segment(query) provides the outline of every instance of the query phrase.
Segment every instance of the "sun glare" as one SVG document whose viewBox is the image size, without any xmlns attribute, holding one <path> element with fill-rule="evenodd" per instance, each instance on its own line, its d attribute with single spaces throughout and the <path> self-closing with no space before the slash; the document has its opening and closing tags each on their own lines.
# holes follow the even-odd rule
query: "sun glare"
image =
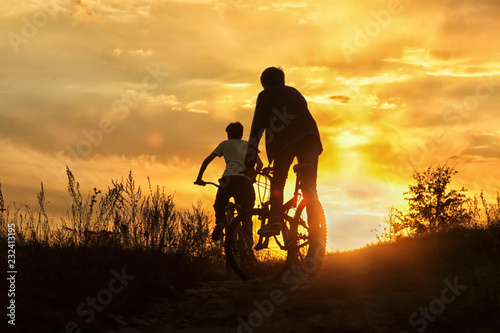
<svg viewBox="0 0 500 333">
<path fill-rule="evenodd" d="M 332 139 L 337 146 L 337 147 L 343 149 L 348 149 L 356 147 L 370 143 L 370 138 L 364 134 L 353 133 L 350 129 L 346 131 L 344 131 L 336 137 Z"/>
<path fill-rule="evenodd" d="M 338 235 L 360 234 L 359 239 L 371 237 L 361 230 L 369 230 L 388 205 L 400 205 L 413 171 L 445 163 L 456 164 L 461 183 L 472 195 L 484 189 L 486 197 L 494 198 L 499 185 L 500 135 L 496 119 L 500 102 L 500 45 L 494 42 L 498 26 L 496 1 L 422 2 L 402 1 L 397 14 L 389 15 L 392 1 L 292 1 L 264 2 L 190 0 L 146 1 L 87 1 L 72 1 L 73 6 L 48 6 L 50 13 L 26 0 L 4 6 L 2 22 L 5 32 L 1 63 L 5 69 L 0 76 L 0 179 L 6 202 L 35 202 L 40 181 L 53 196 L 54 206 L 51 213 L 58 218 L 66 204 L 56 200 L 66 194 L 66 165 L 74 172 L 82 186 L 107 188 L 110 180 L 126 176 L 130 169 L 147 190 L 148 179 L 175 195 L 176 206 L 189 208 L 199 200 L 211 212 L 216 191 L 214 187 L 198 187 L 193 184 L 202 162 L 226 136 L 224 129 L 230 122 L 239 121 L 245 127 L 244 138 L 248 139 L 257 97 L 262 88 L 259 77 L 266 66 L 280 66 L 285 72 L 287 85 L 297 89 L 305 98 L 319 128 L 324 149 L 319 161 L 318 186 L 332 230 Z M 215 159 L 205 173 L 206 180 L 217 181 L 224 171 L 224 159 Z M 294 173 L 290 171 L 285 198 L 293 196 Z M 262 139 L 259 149 L 266 160 L 265 144 Z M 346 238 L 349 247 L 359 241 Z M 338 245 L 344 241 L 333 237 L 332 243 Z"/>
</svg>

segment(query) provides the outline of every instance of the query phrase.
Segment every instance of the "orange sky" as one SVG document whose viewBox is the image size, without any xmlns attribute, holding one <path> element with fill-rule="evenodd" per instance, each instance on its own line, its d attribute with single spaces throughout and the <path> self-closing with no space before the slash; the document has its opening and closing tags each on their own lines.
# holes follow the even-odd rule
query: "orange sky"
<svg viewBox="0 0 500 333">
<path fill-rule="evenodd" d="M 269 66 L 280 66 L 285 70 L 287 83 L 303 93 L 319 126 L 325 149 L 320 161 L 319 192 L 329 220 L 329 242 L 335 249 L 354 248 L 370 241 L 388 206 L 402 203 L 402 193 L 411 181 L 411 167 L 421 170 L 427 166 L 447 163 L 460 172 L 453 180 L 456 187 L 466 186 L 473 195 L 482 189 L 492 201 L 499 186 L 500 133 L 497 109 L 500 101 L 500 46 L 496 41 L 500 25 L 500 3 L 492 0 L 420 1 L 266 1 L 222 0 L 218 1 L 90 0 L 48 0 L 42 8 L 36 1 L 0 2 L 0 43 L 0 180 L 6 201 L 35 204 L 40 182 L 44 183 L 53 217 L 69 207 L 64 167 L 69 165 L 84 189 L 107 188 L 111 180 L 125 177 L 131 169 L 137 180 L 146 185 L 147 177 L 175 195 L 177 206 L 187 207 L 201 199 L 209 209 L 216 191 L 192 186 L 201 162 L 224 137 L 224 126 L 237 119 L 249 130 L 262 70 Z M 207 169 L 207 181 L 219 178 L 223 164 L 220 160 Z"/>
</svg>

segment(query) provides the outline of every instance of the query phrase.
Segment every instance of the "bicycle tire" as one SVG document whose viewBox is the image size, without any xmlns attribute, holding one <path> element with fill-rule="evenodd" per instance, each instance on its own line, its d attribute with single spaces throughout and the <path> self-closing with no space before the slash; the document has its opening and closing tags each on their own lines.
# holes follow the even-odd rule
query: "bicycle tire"
<svg viewBox="0 0 500 333">
<path fill-rule="evenodd" d="M 323 207 L 319 201 L 313 202 L 309 202 L 302 200 L 293 214 L 293 220 L 288 221 L 290 233 L 290 241 L 295 246 L 290 246 L 288 250 L 288 260 L 287 267 L 295 265 L 303 266 L 300 268 L 310 276 L 314 276 L 319 270 L 323 262 L 326 250 L 327 232 L 326 220 Z M 291 215 L 290 211 L 285 214 L 285 218 Z"/>
<path fill-rule="evenodd" d="M 243 221 L 251 219 L 253 223 L 252 234 L 252 244 L 256 243 L 257 239 L 261 240 L 256 232 L 268 217 L 269 211 L 262 209 L 253 209 L 237 217 L 230 226 L 226 236 L 225 250 L 227 261 L 237 275 L 244 280 L 252 279 L 263 280 L 268 280 L 282 277 L 285 271 L 297 265 L 310 276 L 314 276 L 319 270 L 322 264 L 326 249 L 326 239 L 327 235 L 325 214 L 321 203 L 308 203 L 303 200 L 293 212 L 289 211 L 284 214 L 283 218 L 284 222 L 282 231 L 279 236 L 268 238 L 268 246 L 263 252 L 257 251 L 256 260 L 252 263 L 246 262 L 249 249 L 248 238 L 243 231 Z M 309 221 L 307 205 L 312 209 L 316 209 L 315 221 Z"/>
<path fill-rule="evenodd" d="M 252 209 L 236 217 L 230 226 L 226 236 L 225 249 L 227 260 L 235 273 L 243 280 L 268 280 L 280 277 L 284 270 L 288 267 L 287 252 L 284 248 L 285 242 L 284 238 L 287 231 L 284 229 L 280 235 L 273 237 L 267 237 L 269 247 L 254 251 L 253 247 L 261 238 L 257 235 L 257 231 L 268 218 L 269 211 L 262 209 Z M 244 229 L 244 222 L 252 220 L 252 239 Z M 250 252 L 254 254 L 253 258 Z"/>
</svg>

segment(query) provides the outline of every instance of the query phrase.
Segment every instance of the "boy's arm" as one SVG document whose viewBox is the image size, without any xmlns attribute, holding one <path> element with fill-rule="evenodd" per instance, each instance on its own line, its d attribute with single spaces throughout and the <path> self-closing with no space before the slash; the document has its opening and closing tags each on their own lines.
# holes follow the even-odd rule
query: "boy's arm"
<svg viewBox="0 0 500 333">
<path fill-rule="evenodd" d="M 202 185 L 204 185 L 204 183 L 202 179 L 203 177 L 203 175 L 207 167 L 217 156 L 215 153 L 211 153 L 202 163 L 201 167 L 200 168 L 198 176 L 195 182 L 195 184 Z"/>
</svg>

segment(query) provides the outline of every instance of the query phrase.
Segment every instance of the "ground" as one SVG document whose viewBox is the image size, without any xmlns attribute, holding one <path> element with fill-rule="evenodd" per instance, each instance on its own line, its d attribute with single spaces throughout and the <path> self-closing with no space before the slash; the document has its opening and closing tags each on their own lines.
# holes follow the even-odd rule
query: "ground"
<svg viewBox="0 0 500 333">
<path fill-rule="evenodd" d="M 272 282 L 244 281 L 229 273 L 226 279 L 202 282 L 193 287 L 173 292 L 171 297 L 158 298 L 140 313 L 115 318 L 115 323 L 102 331 L 107 333 L 116 332 L 239 332 L 243 333 L 262 332 L 395 332 L 500 332 L 500 294 L 498 268 L 493 261 L 476 260 L 477 266 L 468 268 L 459 262 L 468 260 L 466 256 L 451 258 L 441 242 L 428 240 L 425 244 L 410 241 L 398 246 L 390 245 L 327 256 L 320 272 L 312 278 L 303 270 L 295 270 Z"/>
<path fill-rule="evenodd" d="M 256 332 L 338 332 L 343 333 L 380 332 L 384 333 L 443 332 L 500 333 L 500 230 L 480 230 L 453 233 L 401 240 L 395 243 L 374 245 L 353 251 L 327 254 L 319 273 L 309 276 L 309 267 L 294 267 L 273 281 L 242 281 L 235 274 L 213 266 L 213 262 L 205 259 L 187 261 L 182 257 L 121 250 L 26 247 L 19 252 L 20 272 L 16 293 L 18 308 L 17 323 L 12 332 L 84 332 L 114 333 L 223 332 L 251 333 Z M 107 302 L 87 324 L 90 297 L 100 299 Z M 124 272 L 128 278 L 121 289 L 116 276 Z M 73 320 L 79 329 L 64 329 Z M 86 315 L 77 309 L 85 302 Z M 106 293 L 113 297 L 106 301 Z"/>
</svg>

